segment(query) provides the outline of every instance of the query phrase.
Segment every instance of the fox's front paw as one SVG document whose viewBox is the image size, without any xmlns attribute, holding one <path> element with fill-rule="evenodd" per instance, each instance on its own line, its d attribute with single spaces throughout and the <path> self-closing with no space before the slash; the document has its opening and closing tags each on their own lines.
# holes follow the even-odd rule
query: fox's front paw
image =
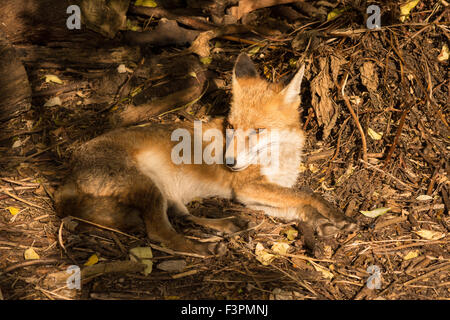
<svg viewBox="0 0 450 320">
<path fill-rule="evenodd" d="M 315 225 L 316 233 L 321 237 L 330 237 L 335 235 L 339 233 L 348 233 L 356 230 L 358 227 L 357 225 L 343 214 L 337 219 L 333 219 L 323 218 L 319 219 Z"/>
<path fill-rule="evenodd" d="M 306 206 L 300 209 L 302 210 L 303 221 L 310 225 L 317 235 L 324 238 L 333 236 L 339 233 L 344 233 L 353 231 L 357 229 L 357 225 L 349 218 L 342 213 L 337 210 L 330 205 L 327 205 L 328 209 L 328 213 L 326 215 L 319 211 L 315 208 L 311 206 Z"/>
</svg>

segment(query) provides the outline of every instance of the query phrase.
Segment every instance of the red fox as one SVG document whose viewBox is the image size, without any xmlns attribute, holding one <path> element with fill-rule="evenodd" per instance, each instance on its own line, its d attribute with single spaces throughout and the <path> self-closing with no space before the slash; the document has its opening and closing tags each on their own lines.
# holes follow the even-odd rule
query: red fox
<svg viewBox="0 0 450 320">
<path fill-rule="evenodd" d="M 300 104 L 300 87 L 304 73 L 304 65 L 286 87 L 268 82 L 259 76 L 255 66 L 246 54 L 240 54 L 234 66 L 232 82 L 232 103 L 227 119 L 217 118 L 201 124 L 201 132 L 193 123 L 153 124 L 149 126 L 120 129 L 107 133 L 87 142 L 74 152 L 72 159 L 72 170 L 65 184 L 58 189 L 55 195 L 55 208 L 60 215 L 71 215 L 113 228 L 128 230 L 144 225 L 149 239 L 162 243 L 173 250 L 207 255 L 224 253 L 224 245 L 219 243 L 211 244 L 190 240 L 175 231 L 168 219 L 168 212 L 184 217 L 194 223 L 225 232 L 234 232 L 241 230 L 231 218 L 216 219 L 202 218 L 190 214 L 185 204 L 197 198 L 218 197 L 233 199 L 250 208 L 261 210 L 267 214 L 288 221 L 301 220 L 308 224 L 321 236 L 328 236 L 340 231 L 354 230 L 356 225 L 317 194 L 293 189 L 298 177 L 305 136 L 301 129 L 298 108 Z M 266 150 L 271 161 L 263 163 L 254 160 Z M 238 143 L 238 130 L 244 131 L 243 143 Z M 194 138 L 180 142 L 180 138 L 187 134 Z M 269 138 L 269 131 L 277 133 Z"/>
</svg>

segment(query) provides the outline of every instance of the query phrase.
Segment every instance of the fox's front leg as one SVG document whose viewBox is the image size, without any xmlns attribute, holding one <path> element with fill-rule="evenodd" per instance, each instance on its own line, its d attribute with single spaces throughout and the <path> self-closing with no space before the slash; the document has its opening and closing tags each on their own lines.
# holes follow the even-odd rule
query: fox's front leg
<svg viewBox="0 0 450 320">
<path fill-rule="evenodd" d="M 269 214 L 283 218 L 294 219 L 301 220 L 313 226 L 320 235 L 327 236 L 335 233 L 339 230 L 350 231 L 356 229 L 356 225 L 350 221 L 344 214 L 336 209 L 319 195 L 315 193 L 283 187 L 276 184 L 263 181 L 257 181 L 235 189 L 235 196 L 237 200 L 249 206 L 257 208 L 260 207 L 271 207 L 270 209 L 264 210 Z"/>
</svg>

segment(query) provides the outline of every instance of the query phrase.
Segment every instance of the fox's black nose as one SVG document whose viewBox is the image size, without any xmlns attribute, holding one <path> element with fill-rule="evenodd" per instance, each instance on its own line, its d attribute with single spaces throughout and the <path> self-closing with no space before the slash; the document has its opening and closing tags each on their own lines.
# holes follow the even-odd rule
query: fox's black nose
<svg viewBox="0 0 450 320">
<path fill-rule="evenodd" d="M 235 167 L 237 163 L 237 159 L 235 158 L 227 158 L 225 159 L 226 165 L 227 167 L 231 168 Z"/>
</svg>

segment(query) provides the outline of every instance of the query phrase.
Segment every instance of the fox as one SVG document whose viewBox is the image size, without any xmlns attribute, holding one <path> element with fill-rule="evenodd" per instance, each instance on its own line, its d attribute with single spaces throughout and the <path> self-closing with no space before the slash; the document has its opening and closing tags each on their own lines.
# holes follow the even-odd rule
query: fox
<svg viewBox="0 0 450 320">
<path fill-rule="evenodd" d="M 300 89 L 305 70 L 304 63 L 287 85 L 270 82 L 259 75 L 256 66 L 247 54 L 241 53 L 234 64 L 231 88 L 232 99 L 227 117 L 217 117 L 201 123 L 203 131 L 213 130 L 220 133 L 209 140 L 198 136 L 192 122 L 165 123 L 116 129 L 95 138 L 81 145 L 72 155 L 70 174 L 55 193 L 55 208 L 59 216 L 70 215 L 108 227 L 126 231 L 142 228 L 150 240 L 158 242 L 175 251 L 195 253 L 206 256 L 222 254 L 227 250 L 222 242 L 209 243 L 192 240 L 177 232 L 168 217 L 180 217 L 189 222 L 225 233 L 234 233 L 242 229 L 233 217 L 208 218 L 191 215 L 186 205 L 195 199 L 213 197 L 230 199 L 283 221 L 301 221 L 307 224 L 321 237 L 328 237 L 340 232 L 349 232 L 356 229 L 356 224 L 317 193 L 294 188 L 299 177 L 305 134 L 301 127 L 299 108 L 300 104 Z M 173 134 L 180 131 L 190 133 L 195 138 L 183 142 L 204 156 L 209 147 L 210 154 L 216 161 L 189 161 L 190 150 L 183 149 L 178 155 L 183 161 L 176 157 L 181 137 Z M 268 149 L 277 154 L 276 161 L 254 161 L 255 157 Z M 244 143 L 235 143 L 238 136 L 232 134 L 238 130 L 242 131 Z M 277 132 L 274 139 L 269 139 L 267 131 Z M 255 141 L 250 148 L 246 148 L 251 138 Z"/>
</svg>

